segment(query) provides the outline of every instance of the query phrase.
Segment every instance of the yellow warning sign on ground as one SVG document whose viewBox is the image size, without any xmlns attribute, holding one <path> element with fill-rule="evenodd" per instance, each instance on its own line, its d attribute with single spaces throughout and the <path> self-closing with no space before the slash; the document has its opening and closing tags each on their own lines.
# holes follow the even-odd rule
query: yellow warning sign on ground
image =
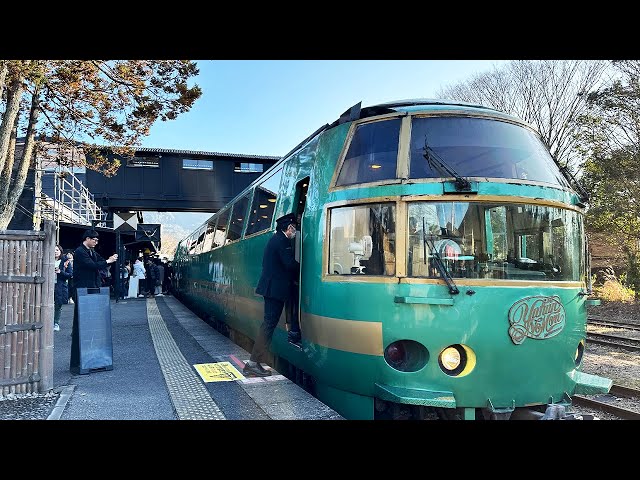
<svg viewBox="0 0 640 480">
<path fill-rule="evenodd" d="M 246 378 L 229 362 L 217 362 L 219 363 L 195 364 L 194 366 L 203 380 L 205 382 L 232 381 Z"/>
</svg>

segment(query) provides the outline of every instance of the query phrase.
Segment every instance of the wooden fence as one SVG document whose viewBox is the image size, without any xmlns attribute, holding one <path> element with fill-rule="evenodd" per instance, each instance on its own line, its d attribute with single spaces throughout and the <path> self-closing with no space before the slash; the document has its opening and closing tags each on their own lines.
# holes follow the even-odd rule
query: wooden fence
<svg viewBox="0 0 640 480">
<path fill-rule="evenodd" d="M 55 227 L 53 222 L 46 220 L 43 231 L 0 230 L 0 398 L 9 394 L 44 393 L 53 388 L 53 320 L 55 275 L 54 271 Z"/>
</svg>

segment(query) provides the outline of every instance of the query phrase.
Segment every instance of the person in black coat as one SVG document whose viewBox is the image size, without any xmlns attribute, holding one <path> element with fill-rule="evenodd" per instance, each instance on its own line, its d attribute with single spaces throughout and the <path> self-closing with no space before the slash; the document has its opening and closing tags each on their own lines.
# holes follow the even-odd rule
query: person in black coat
<svg viewBox="0 0 640 480">
<path fill-rule="evenodd" d="M 102 282 L 99 270 L 109 268 L 110 264 L 116 262 L 118 257 L 116 253 L 106 260 L 102 257 L 94 250 L 99 240 L 99 235 L 97 231 L 93 230 L 86 230 L 83 234 L 83 242 L 74 252 L 74 280 L 75 288 L 98 288 L 102 286 Z"/>
<path fill-rule="evenodd" d="M 296 236 L 296 216 L 292 213 L 276 219 L 277 227 L 276 231 L 266 245 L 262 262 L 262 272 L 255 292 L 264 297 L 264 317 L 249 359 L 242 372 L 260 376 L 267 376 L 272 373 L 261 365 L 266 360 L 272 336 L 281 315 L 286 301 L 292 299 L 295 283 L 298 279 L 300 264 L 295 259 L 293 247 L 291 240 Z M 296 324 L 292 329 L 297 328 Z"/>
<path fill-rule="evenodd" d="M 114 253 L 106 260 L 102 257 L 94 250 L 99 240 L 99 235 L 97 231 L 89 229 L 83 232 L 83 239 L 82 243 L 74 252 L 74 280 L 76 291 L 73 325 L 72 330 L 72 340 L 70 364 L 71 371 L 74 372 L 79 366 L 79 343 L 78 320 L 78 299 L 77 290 L 81 288 L 101 288 L 102 282 L 99 270 L 109 268 L 111 264 L 117 261 L 118 255 Z"/>
<path fill-rule="evenodd" d="M 56 245 L 55 250 L 55 266 L 56 280 L 54 288 L 54 331 L 59 331 L 60 329 L 59 323 L 61 314 L 62 305 L 67 304 L 69 300 L 68 281 L 72 278 L 73 272 L 71 261 L 67 256 L 67 254 L 62 254 L 63 250 L 60 245 Z"/>
</svg>

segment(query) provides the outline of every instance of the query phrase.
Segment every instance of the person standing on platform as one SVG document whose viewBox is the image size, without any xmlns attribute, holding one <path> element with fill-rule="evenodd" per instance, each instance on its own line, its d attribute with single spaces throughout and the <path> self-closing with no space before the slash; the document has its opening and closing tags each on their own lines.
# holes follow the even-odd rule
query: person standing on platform
<svg viewBox="0 0 640 480">
<path fill-rule="evenodd" d="M 156 284 L 159 278 L 159 270 L 153 258 L 149 257 L 146 264 L 147 275 L 146 286 L 146 295 L 149 297 L 155 297 L 155 292 Z"/>
<path fill-rule="evenodd" d="M 99 235 L 97 231 L 89 229 L 83 232 L 82 243 L 74 252 L 74 280 L 76 291 L 74 314 L 72 332 L 72 338 L 70 368 L 73 369 L 78 367 L 79 363 L 79 343 L 78 320 L 78 304 L 77 289 L 82 288 L 101 288 L 102 282 L 99 270 L 109 268 L 111 264 L 117 261 L 118 255 L 114 253 L 106 260 L 102 257 L 94 250 L 99 240 Z"/>
<path fill-rule="evenodd" d="M 296 216 L 291 213 L 276 219 L 277 229 L 265 247 L 262 263 L 262 272 L 255 291 L 264 297 L 264 317 L 251 353 L 250 359 L 244 366 L 243 373 L 256 375 L 261 377 L 271 375 L 270 371 L 260 365 L 266 361 L 273 333 L 278 323 L 286 301 L 291 300 L 294 293 L 294 284 L 299 275 L 300 265 L 295 259 L 293 247 L 291 240 L 296 236 Z M 299 341 L 299 327 L 297 322 L 292 325 L 289 334 L 290 341 Z M 297 334 L 296 338 L 291 337 Z"/>
<path fill-rule="evenodd" d="M 56 280 L 54 290 L 54 331 L 59 331 L 60 327 L 59 323 L 61 314 L 62 305 L 69 303 L 69 297 L 68 280 L 73 276 L 73 268 L 71 264 L 71 260 L 67 257 L 67 254 L 62 254 L 63 250 L 60 245 L 56 245 L 55 250 L 55 266 Z"/>
<path fill-rule="evenodd" d="M 173 269 L 171 261 L 167 261 L 165 265 L 164 272 L 163 293 L 166 295 L 172 293 L 172 283 Z"/>
<path fill-rule="evenodd" d="M 76 294 L 75 286 L 73 276 L 68 280 L 68 289 L 69 303 L 74 303 L 74 301 Z M 69 249 L 66 253 L 67 257 L 70 261 L 71 268 L 73 268 L 73 259 L 74 261 L 73 254 L 74 249 Z"/>
<path fill-rule="evenodd" d="M 120 274 L 120 291 L 118 294 L 118 298 L 126 298 L 128 293 L 128 288 L 129 280 L 131 273 L 131 268 L 130 261 L 128 261 L 121 267 Z"/>
<path fill-rule="evenodd" d="M 160 258 L 156 257 L 154 261 L 158 271 L 158 277 L 155 283 L 155 296 L 164 296 L 163 291 L 163 286 L 165 271 L 164 266 Z"/>
<path fill-rule="evenodd" d="M 143 284 L 146 277 L 146 271 L 142 262 L 140 258 L 137 258 L 134 263 L 132 268 L 132 272 L 129 281 L 129 288 L 127 298 L 132 298 L 143 297 L 140 291 L 144 287 L 140 286 Z"/>
</svg>

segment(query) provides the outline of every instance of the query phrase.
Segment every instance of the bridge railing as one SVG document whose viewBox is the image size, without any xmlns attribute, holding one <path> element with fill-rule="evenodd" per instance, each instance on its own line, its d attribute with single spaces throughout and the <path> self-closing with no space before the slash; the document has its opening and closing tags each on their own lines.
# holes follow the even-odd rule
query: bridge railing
<svg viewBox="0 0 640 480">
<path fill-rule="evenodd" d="M 54 175 L 53 187 L 53 197 L 43 193 L 41 194 L 40 205 L 43 218 L 55 221 L 61 221 L 86 225 L 95 225 L 106 221 L 106 213 L 101 210 L 94 200 L 94 196 L 82 183 L 76 176 L 69 172 L 43 172 L 44 176 Z"/>
</svg>

